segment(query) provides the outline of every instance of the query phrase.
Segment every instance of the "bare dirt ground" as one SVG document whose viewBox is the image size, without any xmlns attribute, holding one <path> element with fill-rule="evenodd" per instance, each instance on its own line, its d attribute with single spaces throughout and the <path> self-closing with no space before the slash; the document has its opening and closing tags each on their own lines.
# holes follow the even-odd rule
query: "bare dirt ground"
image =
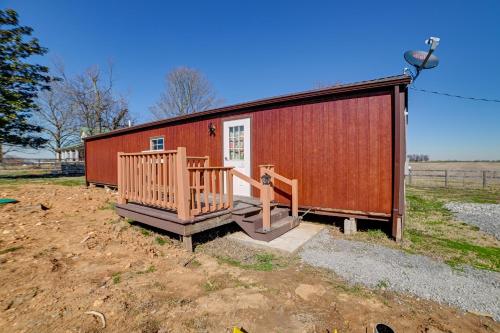
<svg viewBox="0 0 500 333">
<path fill-rule="evenodd" d="M 164 235 L 132 225 L 118 218 L 111 207 L 115 195 L 102 189 L 52 185 L 26 184 L 13 186 L 0 185 L 0 197 L 17 198 L 19 203 L 0 206 L 0 332 L 230 332 L 233 326 L 243 327 L 247 332 L 334 332 L 372 332 L 374 323 L 385 322 L 399 332 L 500 332 L 500 324 L 487 317 L 469 313 L 381 289 L 371 290 L 346 284 L 330 273 L 304 265 L 294 258 L 279 258 L 246 264 L 246 258 L 276 258 L 219 238 L 200 246 L 194 256 L 184 251 L 178 243 Z M 106 328 L 102 328 L 100 319 L 86 311 L 98 311 L 106 317 Z"/>
</svg>

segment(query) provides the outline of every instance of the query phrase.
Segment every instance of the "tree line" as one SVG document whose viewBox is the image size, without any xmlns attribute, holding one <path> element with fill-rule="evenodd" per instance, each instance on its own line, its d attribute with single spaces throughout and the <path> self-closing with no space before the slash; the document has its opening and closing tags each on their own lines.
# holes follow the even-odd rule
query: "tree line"
<svg viewBox="0 0 500 333">
<path fill-rule="evenodd" d="M 429 161 L 429 156 L 424 154 L 409 154 L 408 157 L 409 161 L 412 162 L 425 162 Z"/>
<path fill-rule="evenodd" d="M 93 135 L 125 127 L 135 122 L 129 108 L 127 98 L 115 90 L 114 67 L 111 63 L 104 69 L 98 66 L 91 66 L 81 74 L 69 75 L 60 62 L 51 68 L 30 62 L 32 56 L 42 56 L 48 52 L 47 48 L 41 46 L 39 40 L 32 36 L 33 29 L 20 24 L 17 12 L 11 9 L 0 10 L 0 161 L 5 154 L 20 148 L 44 148 L 56 153 L 60 149 L 80 142 L 82 131 L 86 135 Z M 158 119 L 177 116 L 206 110 L 219 104 L 214 89 L 204 75 L 195 69 L 184 67 L 177 67 L 167 74 L 165 88 L 158 101 L 149 109 L 154 119 Z"/>
</svg>

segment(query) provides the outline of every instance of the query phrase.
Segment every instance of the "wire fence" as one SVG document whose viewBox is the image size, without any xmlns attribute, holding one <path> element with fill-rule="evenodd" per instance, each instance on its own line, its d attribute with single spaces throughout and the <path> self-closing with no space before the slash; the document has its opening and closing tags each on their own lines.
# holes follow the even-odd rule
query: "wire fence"
<svg viewBox="0 0 500 333">
<path fill-rule="evenodd" d="M 12 176 L 34 174 L 32 175 L 50 174 L 55 175 L 59 174 L 68 175 L 75 175 L 84 174 L 85 171 L 84 162 L 80 161 L 61 160 L 45 158 L 4 158 L 0 164 L 0 176 Z"/>
<path fill-rule="evenodd" d="M 38 159 L 30 158 L 4 158 L 0 164 L 0 170 L 23 170 L 38 169 L 45 170 L 60 169 L 61 161 L 56 159 L 44 158 L 36 158 Z"/>
<path fill-rule="evenodd" d="M 409 174 L 406 177 L 406 184 L 413 186 L 438 187 L 463 188 L 469 188 L 496 189 L 500 188 L 500 171 L 492 170 L 410 170 Z"/>
</svg>

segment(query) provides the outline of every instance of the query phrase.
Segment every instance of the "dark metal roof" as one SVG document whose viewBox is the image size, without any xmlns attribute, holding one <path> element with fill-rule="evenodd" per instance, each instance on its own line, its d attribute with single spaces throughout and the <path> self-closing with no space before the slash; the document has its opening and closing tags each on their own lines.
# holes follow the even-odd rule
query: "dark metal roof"
<svg viewBox="0 0 500 333">
<path fill-rule="evenodd" d="M 160 120 L 141 124 L 135 126 L 119 129 L 104 133 L 98 134 L 84 138 L 84 140 L 91 140 L 97 138 L 106 137 L 138 130 L 154 127 L 165 124 L 176 122 L 183 120 L 202 117 L 208 115 L 218 114 L 243 110 L 254 107 L 259 107 L 288 102 L 321 97 L 348 92 L 359 91 L 384 87 L 400 85 L 408 85 L 411 81 L 410 75 L 399 75 L 371 80 L 339 85 L 320 89 L 311 90 L 303 92 L 277 96 L 238 104 L 231 105 L 185 115 Z"/>
</svg>

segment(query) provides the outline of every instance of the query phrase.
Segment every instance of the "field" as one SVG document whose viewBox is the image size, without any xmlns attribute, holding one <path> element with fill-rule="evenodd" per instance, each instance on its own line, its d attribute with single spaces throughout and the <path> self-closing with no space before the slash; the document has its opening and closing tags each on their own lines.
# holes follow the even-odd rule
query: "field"
<svg viewBox="0 0 500 333">
<path fill-rule="evenodd" d="M 17 198 L 19 203 L 0 206 L 0 292 L 0 332 L 230 332 L 233 326 L 243 327 L 248 332 L 338 332 L 372 332 L 374 323 L 386 322 L 399 332 L 492 332 L 500 330 L 500 325 L 489 317 L 463 312 L 447 306 L 378 288 L 370 289 L 346 283 L 330 272 L 305 265 L 295 257 L 246 247 L 220 238 L 227 230 L 220 230 L 201 239 L 194 255 L 184 251 L 178 241 L 171 235 L 120 219 L 113 211 L 115 194 L 100 188 L 84 188 L 82 178 L 9 178 L 0 180 L 0 197 Z M 483 248 L 498 248 L 498 243 L 472 228 L 452 226 L 452 219 L 435 200 L 455 199 L 498 202 L 498 193 L 435 193 L 430 190 L 410 190 L 411 218 L 407 226 L 408 241 L 398 246 L 377 229 L 359 233 L 356 237 L 367 242 L 377 242 L 432 256 L 456 266 L 467 264 L 494 271 L 498 270 L 498 256 L 483 253 Z M 443 240 L 459 240 L 465 237 L 470 238 L 467 244 L 472 250 L 455 249 Z M 87 311 L 96 311 L 104 315 L 106 328 L 102 328 L 100 318 Z M 339 233 L 335 225 L 329 225 L 333 233 Z"/>
<path fill-rule="evenodd" d="M 410 162 L 412 169 L 417 170 L 479 170 L 485 170 L 496 171 L 500 172 L 500 162 L 457 162 L 449 161 L 451 162 L 443 161 L 439 161 L 435 162 L 430 161 L 430 162 Z"/>
<path fill-rule="evenodd" d="M 500 189 L 500 162 L 417 162 L 419 163 L 411 162 L 410 167 L 409 174 L 406 178 L 406 183 L 415 186 L 449 187 L 460 188 L 489 188 Z"/>
</svg>

